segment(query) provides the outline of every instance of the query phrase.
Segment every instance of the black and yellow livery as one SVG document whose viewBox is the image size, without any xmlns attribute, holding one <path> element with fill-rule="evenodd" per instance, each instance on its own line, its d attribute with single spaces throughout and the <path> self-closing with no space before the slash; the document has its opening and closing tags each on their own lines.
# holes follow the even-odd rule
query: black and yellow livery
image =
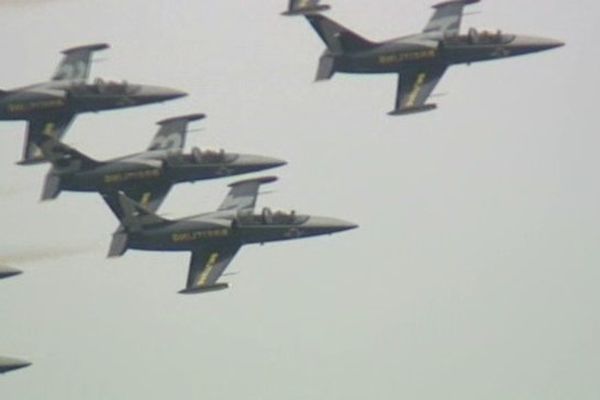
<svg viewBox="0 0 600 400">
<path fill-rule="evenodd" d="M 190 251 L 191 255 L 188 277 L 185 288 L 179 292 L 185 294 L 199 293 L 227 288 L 228 283 L 217 282 L 233 258 L 243 245 L 248 244 L 273 242 L 334 233 L 355 228 L 353 223 L 331 218 L 301 215 L 295 213 L 273 212 L 265 207 L 260 214 L 254 211 L 260 186 L 274 181 L 276 177 L 263 177 L 236 182 L 230 185 L 231 189 L 217 211 L 175 220 L 170 220 L 160 217 L 144 206 L 130 199 L 122 193 L 104 196 L 121 223 L 121 227 L 113 235 L 109 256 L 121 256 L 128 249 L 159 251 Z"/>
<path fill-rule="evenodd" d="M 206 117 L 199 113 L 174 117 L 158 122 L 159 128 L 146 151 L 105 161 L 97 161 L 50 136 L 43 135 L 36 138 L 36 143 L 45 158 L 52 162 L 52 167 L 48 173 L 42 195 L 42 200 L 54 199 L 63 191 L 111 193 L 122 192 L 154 212 L 159 207 L 173 185 L 179 183 L 218 178 L 264 170 L 284 165 L 285 161 L 273 158 L 255 155 L 232 153 L 222 151 L 202 150 L 196 147 L 189 152 L 184 151 L 189 123 Z"/>
<path fill-rule="evenodd" d="M 436 109 L 436 104 L 425 103 L 448 67 L 455 64 L 467 64 L 527 54 L 559 47 L 564 43 L 555 40 L 494 32 L 479 32 L 471 28 L 467 34 L 460 34 L 460 27 L 464 6 L 479 2 L 479 0 L 450 0 L 434 6 L 435 12 L 422 32 L 381 42 L 374 42 L 361 36 L 326 17 L 315 12 L 316 2 L 302 12 L 302 6 L 291 6 L 287 15 L 304 15 L 327 47 L 320 59 L 316 77 L 317 81 L 330 79 L 336 72 L 363 74 L 398 73 L 397 95 L 394 109 L 389 115 L 400 115 Z"/>
<path fill-rule="evenodd" d="M 168 88 L 119 82 L 108 82 L 98 79 L 91 83 L 87 82 L 89 76 L 93 53 L 109 48 L 107 44 L 102 43 L 71 48 L 63 51 L 64 56 L 51 80 L 47 82 L 0 92 L 0 120 L 23 120 L 28 122 L 27 135 L 23 151 L 23 157 L 19 164 L 28 165 L 46 161 L 34 142 L 42 135 L 51 136 L 61 139 L 77 114 L 89 112 L 96 112 L 137 106 L 166 101 L 184 96 L 184 92 Z"/>
</svg>

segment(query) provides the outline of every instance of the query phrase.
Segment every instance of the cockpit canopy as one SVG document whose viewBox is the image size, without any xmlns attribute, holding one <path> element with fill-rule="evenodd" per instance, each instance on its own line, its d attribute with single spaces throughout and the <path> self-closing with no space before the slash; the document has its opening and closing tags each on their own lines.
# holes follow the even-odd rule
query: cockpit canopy
<svg viewBox="0 0 600 400">
<path fill-rule="evenodd" d="M 254 225 L 298 225 L 308 220 L 309 217 L 304 215 L 297 215 L 295 211 L 286 212 L 278 210 L 274 212 L 269 208 L 263 208 L 260 214 L 256 214 L 252 212 L 244 211 L 239 211 L 236 219 L 239 224 L 243 226 Z"/>
<path fill-rule="evenodd" d="M 511 42 L 515 39 L 515 35 L 503 34 L 499 29 L 495 32 L 485 30 L 481 31 L 478 31 L 474 28 L 470 28 L 467 35 L 461 35 L 446 38 L 446 42 L 450 44 L 462 44 L 483 45 L 487 44 L 494 45 L 507 44 Z"/>
<path fill-rule="evenodd" d="M 217 151 L 208 149 L 206 150 L 202 150 L 197 147 L 193 147 L 190 154 L 190 158 L 192 162 L 200 164 L 201 163 L 227 163 L 231 162 L 235 160 L 236 156 L 227 153 L 222 149 Z"/>
<path fill-rule="evenodd" d="M 96 78 L 92 84 L 81 83 L 77 82 L 72 85 L 72 93 L 80 95 L 90 94 L 99 95 L 132 95 L 138 92 L 141 88 L 137 85 L 130 84 L 125 81 L 118 82 L 116 81 L 106 81 L 100 78 Z"/>
<path fill-rule="evenodd" d="M 239 156 L 235 154 L 226 153 L 223 149 L 219 150 L 201 149 L 197 147 L 193 147 L 189 153 L 185 153 L 178 149 L 169 150 L 168 160 L 167 161 L 169 165 L 176 166 L 180 166 L 202 164 L 228 164 L 234 162 Z"/>
</svg>

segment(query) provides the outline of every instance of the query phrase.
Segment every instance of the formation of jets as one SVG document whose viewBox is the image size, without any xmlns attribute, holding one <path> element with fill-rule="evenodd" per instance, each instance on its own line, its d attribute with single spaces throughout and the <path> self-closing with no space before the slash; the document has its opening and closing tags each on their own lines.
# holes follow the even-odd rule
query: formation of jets
<svg viewBox="0 0 600 400">
<path fill-rule="evenodd" d="M 37 137 L 36 142 L 46 160 L 53 165 L 48 173 L 42 195 L 42 200 L 54 199 L 63 191 L 75 191 L 105 193 L 115 193 L 120 191 L 152 211 L 157 210 L 174 184 L 229 176 L 253 172 L 281 166 L 286 164 L 284 160 L 256 155 L 232 153 L 223 151 L 203 150 L 195 146 L 189 153 L 184 152 L 188 123 L 205 118 L 205 114 L 194 114 L 171 118 L 158 122 L 160 128 L 145 151 L 105 161 L 98 161 L 91 158 L 51 136 L 44 135 Z"/>
<path fill-rule="evenodd" d="M 92 83 L 87 82 L 90 71 L 92 53 L 109 48 L 108 44 L 93 44 L 68 49 L 63 51 L 64 56 L 50 81 L 5 91 L 0 91 L 0 120 L 23 120 L 28 122 L 28 126 L 21 164 L 26 165 L 45 161 L 35 144 L 35 139 L 41 135 L 50 135 L 61 139 L 77 114 L 125 108 L 166 101 L 186 96 L 184 92 L 168 88 L 120 82 L 107 82 L 98 78 Z"/>
<path fill-rule="evenodd" d="M 195 147 L 186 153 L 185 147 L 189 124 L 206 117 L 200 113 L 172 117 L 158 122 L 159 127 L 146 150 L 104 161 L 91 158 L 61 140 L 77 114 L 131 107 L 185 97 L 185 92 L 169 88 L 120 82 L 88 81 L 93 54 L 110 46 L 103 43 L 76 47 L 63 51 L 63 59 L 49 82 L 0 92 L 0 120 L 23 120 L 29 123 L 20 166 L 47 162 L 51 165 L 42 190 L 42 200 L 56 199 L 62 191 L 95 192 L 102 197 L 119 222 L 108 251 L 108 257 L 120 257 L 129 249 L 153 251 L 183 251 L 191 253 L 188 276 L 181 294 L 194 294 L 228 288 L 228 283 L 219 281 L 242 245 L 289 240 L 336 233 L 356 228 L 357 224 L 333 218 L 264 209 L 256 213 L 255 208 L 260 187 L 278 179 L 273 176 L 246 179 L 230 184 L 230 190 L 217 210 L 175 220 L 158 216 L 157 211 L 174 184 L 250 173 L 283 166 L 285 161 L 267 156 L 206 150 Z M 336 73 L 393 73 L 398 75 L 397 96 L 392 116 L 431 110 L 437 106 L 427 101 L 448 66 L 517 56 L 559 47 L 564 43 L 555 40 L 495 32 L 480 32 L 472 28 L 465 34 L 459 33 L 464 7 L 480 0 L 453 0 L 434 5 L 435 12 L 422 32 L 381 42 L 370 41 L 321 14 L 331 8 L 314 0 L 290 0 L 284 16 L 304 16 L 327 46 L 319 61 L 316 80 L 328 80 Z M 29 362 L 0 356 L 0 373 L 27 367 Z M 18 276 L 22 271 L 6 266 L 0 266 L 0 279 Z"/>
<path fill-rule="evenodd" d="M 437 108 L 434 103 L 425 103 L 449 66 L 459 64 L 468 64 L 522 55 L 557 48 L 565 44 L 557 40 L 497 32 L 478 31 L 472 27 L 467 34 L 460 34 L 460 28 L 464 7 L 481 0 L 451 0 L 434 5 L 435 12 L 422 32 L 380 42 L 374 42 L 363 37 L 334 21 L 318 13 L 330 8 L 319 4 L 319 0 L 290 0 L 288 11 L 283 15 L 304 15 L 326 46 L 326 49 L 320 58 L 316 77 L 317 81 L 330 79 L 336 72 L 360 74 L 386 74 L 393 73 L 398 75 L 395 106 L 389 115 L 400 115 L 431 110 Z"/>
</svg>

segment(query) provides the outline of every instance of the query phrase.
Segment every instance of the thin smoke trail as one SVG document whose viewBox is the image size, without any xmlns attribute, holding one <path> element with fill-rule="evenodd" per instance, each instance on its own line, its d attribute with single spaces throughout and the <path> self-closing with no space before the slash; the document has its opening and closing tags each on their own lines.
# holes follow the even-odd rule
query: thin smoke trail
<svg viewBox="0 0 600 400">
<path fill-rule="evenodd" d="M 40 4 L 52 2 L 57 0 L 0 0 L 0 7 L 5 6 L 11 7 L 30 6 L 34 6 Z"/>
<path fill-rule="evenodd" d="M 19 251 L 11 253 L 7 253 L 0 255 L 0 264 L 19 264 L 50 260 L 65 258 L 79 255 L 91 252 L 97 247 L 94 245 L 86 245 L 88 246 L 70 247 L 61 247 L 27 250 Z"/>
</svg>

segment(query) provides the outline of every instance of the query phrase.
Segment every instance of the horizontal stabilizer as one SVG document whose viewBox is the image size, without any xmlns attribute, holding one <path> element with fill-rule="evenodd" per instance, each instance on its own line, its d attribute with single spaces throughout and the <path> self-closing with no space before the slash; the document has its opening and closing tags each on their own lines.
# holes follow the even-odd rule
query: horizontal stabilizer
<svg viewBox="0 0 600 400">
<path fill-rule="evenodd" d="M 107 257 L 111 258 L 115 257 L 119 257 L 123 255 L 126 251 L 128 247 L 128 237 L 127 233 L 119 230 L 113 234 L 112 239 Z"/>
<path fill-rule="evenodd" d="M 49 172 L 46 177 L 41 199 L 42 201 L 55 199 L 59 195 L 61 191 L 61 180 L 59 176 L 51 172 Z"/>
<path fill-rule="evenodd" d="M 319 62 L 318 68 L 315 80 L 317 81 L 328 80 L 334 75 L 335 71 L 335 58 L 327 52 L 320 57 Z"/>
<path fill-rule="evenodd" d="M 181 290 L 177 293 L 184 294 L 199 294 L 207 292 L 223 290 L 229 288 L 229 284 L 227 283 L 220 283 L 218 284 L 212 285 L 210 286 L 194 287 Z"/>
<path fill-rule="evenodd" d="M 16 165 L 23 166 L 29 166 L 41 164 L 46 163 L 49 161 L 43 157 L 37 157 L 35 158 L 23 159 L 17 162 L 16 161 Z"/>
<path fill-rule="evenodd" d="M 409 107 L 407 107 L 399 109 L 395 109 L 387 114 L 393 116 L 398 116 L 419 113 L 433 110 L 437 108 L 437 104 L 425 104 L 421 106 Z"/>
</svg>

